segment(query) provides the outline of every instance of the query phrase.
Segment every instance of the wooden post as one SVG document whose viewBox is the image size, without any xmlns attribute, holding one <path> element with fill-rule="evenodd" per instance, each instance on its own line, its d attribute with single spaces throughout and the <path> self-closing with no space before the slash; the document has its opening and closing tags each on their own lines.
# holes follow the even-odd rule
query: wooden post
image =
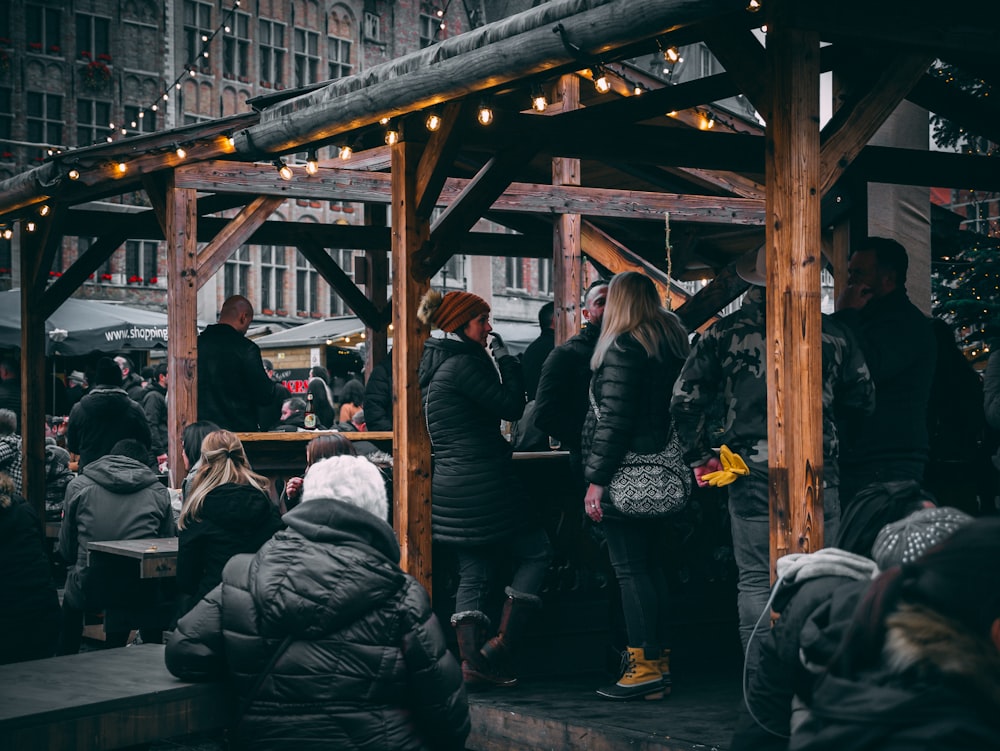
<svg viewBox="0 0 1000 751">
<path fill-rule="evenodd" d="M 365 289 L 368 299 L 377 307 L 384 310 L 387 303 L 386 292 L 389 280 L 388 254 L 383 249 L 368 249 L 365 258 L 366 274 Z M 377 329 L 366 327 L 366 336 L 368 355 L 366 359 L 364 376 L 366 382 L 373 368 L 386 356 L 388 335 L 386 326 Z M 369 203 L 365 205 L 365 226 L 384 227 L 387 222 L 386 205 Z"/>
<path fill-rule="evenodd" d="M 166 227 L 168 289 L 167 293 L 168 323 L 168 380 L 167 397 L 168 433 L 168 461 L 171 487 L 179 488 L 186 473 L 182 459 L 181 436 L 184 427 L 198 419 L 197 406 L 197 296 L 198 287 L 197 264 L 197 233 L 196 190 L 174 187 L 172 172 L 166 194 Z"/>
<path fill-rule="evenodd" d="M 581 314 L 580 310 L 582 253 L 581 214 L 560 214 L 554 226 L 553 270 L 555 309 L 554 314 L 555 342 L 559 344 L 580 332 Z M 561 158 L 552 159 L 552 185 L 570 185 L 577 186 L 581 184 L 579 159 Z M 579 109 L 579 79 L 574 73 L 560 77 L 558 84 L 558 96 L 561 100 L 562 112 Z"/>
<path fill-rule="evenodd" d="M 46 243 L 57 239 L 48 237 L 51 222 L 39 221 L 37 230 L 32 233 L 27 232 L 22 222 L 20 232 L 21 295 L 21 356 L 20 360 L 21 386 L 22 493 L 33 505 L 40 519 L 45 520 L 45 385 L 46 371 L 45 362 L 47 338 L 45 330 L 45 317 L 41 312 L 42 307 L 39 303 L 52 257 L 44 251 Z"/>
<path fill-rule="evenodd" d="M 776 559 L 788 553 L 815 551 L 823 546 L 821 352 L 820 282 L 821 252 L 819 95 L 819 33 L 799 30 L 784 25 L 794 2 L 782 0 L 767 5 L 770 12 L 766 50 L 770 112 L 766 116 L 766 229 L 767 271 L 766 360 L 769 410 L 768 423 L 772 578 Z"/>
<path fill-rule="evenodd" d="M 429 238 L 429 223 L 416 215 L 416 170 L 422 150 L 421 144 L 402 141 L 392 147 L 392 213 L 393 309 L 394 340 L 393 353 L 393 384 L 396 400 L 393 419 L 394 487 L 394 524 L 401 550 L 401 567 L 432 592 L 431 537 L 431 447 L 423 416 L 421 392 L 416 376 L 428 330 L 416 317 L 419 301 L 429 287 L 429 281 L 415 262 L 415 255 Z"/>
</svg>

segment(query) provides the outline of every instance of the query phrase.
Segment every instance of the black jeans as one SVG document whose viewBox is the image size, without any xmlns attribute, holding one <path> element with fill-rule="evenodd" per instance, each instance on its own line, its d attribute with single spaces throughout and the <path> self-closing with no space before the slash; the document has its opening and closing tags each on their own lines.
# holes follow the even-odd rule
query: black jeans
<svg viewBox="0 0 1000 751">
<path fill-rule="evenodd" d="M 630 647 L 643 647 L 647 659 L 658 659 L 663 648 L 669 647 L 668 606 L 669 595 L 664 567 L 663 547 L 668 537 L 667 522 L 657 519 L 636 519 L 607 515 L 603 520 L 610 559 L 618 580 Z"/>
</svg>

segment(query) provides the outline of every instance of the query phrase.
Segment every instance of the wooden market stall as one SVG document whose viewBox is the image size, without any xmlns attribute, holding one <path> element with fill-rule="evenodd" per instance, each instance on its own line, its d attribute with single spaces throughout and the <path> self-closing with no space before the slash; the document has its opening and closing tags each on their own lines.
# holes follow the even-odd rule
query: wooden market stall
<svg viewBox="0 0 1000 751">
<path fill-rule="evenodd" d="M 579 319 L 579 290 L 584 257 L 603 270 L 639 269 L 656 280 L 667 297 L 671 279 L 711 273 L 713 282 L 677 310 L 694 330 L 745 289 L 732 269 L 736 257 L 766 243 L 768 276 L 768 337 L 773 555 L 814 549 L 822 545 L 821 446 L 819 269 L 828 261 L 839 274 L 852 238 L 867 235 L 867 188 L 873 183 L 1000 188 L 1000 171 L 985 157 L 869 145 L 874 134 L 905 99 L 966 124 L 998 142 L 996 104 L 944 86 L 927 72 L 934 58 L 955 62 L 995 81 L 996 8 L 979 1 L 952 19 L 938 4 L 848 0 L 834 5 L 767 0 L 759 13 L 744 0 L 556 0 L 342 80 L 256 102 L 254 112 L 61 154 L 0 185 L 0 219 L 10 223 L 32 215 L 38 231 L 21 233 L 23 381 L 30 384 L 44 359 L 44 320 L 126 239 L 166 240 L 168 257 L 170 456 L 180 456 L 180 427 L 197 418 L 196 291 L 244 242 L 293 245 L 309 260 L 365 323 L 373 356 L 384 355 L 388 323 L 394 325 L 395 426 L 395 524 L 406 568 L 430 588 L 430 453 L 415 374 L 427 330 L 415 319 L 418 302 L 434 273 L 453 254 L 554 258 L 558 339 L 567 338 Z M 676 85 L 662 85 L 629 62 L 637 56 L 703 40 L 727 72 Z M 367 226 L 295 224 L 273 220 L 274 211 L 289 198 L 365 202 Z M 25 484 L 37 488 L 44 478 L 42 406 L 31 389 L 24 397 Z M 298 166 L 291 181 L 280 178 L 272 162 L 285 154 L 357 144 L 351 163 L 327 158 L 311 176 Z M 93 235 L 97 240 L 55 284 L 45 287 L 54 252 L 64 235 Z M 150 208 L 110 221 L 87 202 L 142 190 Z M 710 129 L 706 114 L 716 101 L 739 94 L 752 102 L 767 126 L 714 113 Z M 358 288 L 326 251 L 352 247 L 366 252 L 366 284 Z M 820 130 L 820 74 L 830 70 L 836 79 L 838 111 Z M 512 229 L 512 235 L 471 231 L 483 217 Z M 489 103 L 494 117 L 488 128 L 476 124 L 476 108 Z M 530 109 L 531 96 L 540 90 L 551 104 L 543 113 Z M 429 133 L 423 123 L 432 109 L 442 117 L 440 129 Z M 593 91 L 602 73 L 610 80 L 609 92 Z M 188 150 L 183 162 L 171 147 L 179 142 Z M 391 268 L 392 298 L 385 297 Z"/>
</svg>

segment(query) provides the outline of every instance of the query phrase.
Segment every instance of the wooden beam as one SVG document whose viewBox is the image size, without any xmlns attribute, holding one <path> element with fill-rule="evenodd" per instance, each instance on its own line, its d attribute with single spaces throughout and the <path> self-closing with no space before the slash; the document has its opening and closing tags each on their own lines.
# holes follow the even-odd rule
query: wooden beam
<svg viewBox="0 0 1000 751">
<path fill-rule="evenodd" d="M 829 191 L 879 128 L 903 100 L 917 82 L 923 77 L 932 60 L 929 56 L 908 54 L 896 54 L 889 57 L 877 76 L 871 76 L 865 79 L 865 90 L 847 98 L 824 128 L 822 135 L 820 196 Z"/>
<path fill-rule="evenodd" d="M 459 238 L 469 231 L 510 184 L 513 176 L 535 153 L 534 147 L 526 142 L 489 160 L 455 200 L 445 209 L 432 226 L 428 243 L 418 254 L 416 261 L 424 269 L 424 273 L 428 279 L 434 275 L 454 253 Z"/>
<path fill-rule="evenodd" d="M 580 304 L 582 280 L 581 269 L 581 217 L 579 213 L 560 213 L 554 225 L 553 240 L 553 276 L 555 284 L 554 304 L 554 317 L 555 341 L 559 345 L 579 332 L 581 317 Z M 552 162 L 552 184 L 558 186 L 580 186 L 580 163 L 578 159 L 555 158 Z M 563 112 L 576 111 L 579 107 L 579 78 L 574 73 L 560 77 L 556 88 Z"/>
<path fill-rule="evenodd" d="M 745 292 L 749 285 L 739 277 L 735 270 L 735 263 L 730 263 L 717 272 L 713 280 L 675 310 L 689 332 L 694 332 L 711 320 L 721 310 Z"/>
<path fill-rule="evenodd" d="M 401 551 L 400 566 L 432 593 L 431 520 L 431 448 L 423 415 L 420 386 L 416 377 L 428 329 L 415 317 L 419 302 L 429 287 L 428 278 L 415 263 L 416 253 L 429 237 L 429 225 L 416 214 L 416 172 L 421 150 L 420 145 L 403 141 L 392 147 L 393 314 L 394 335 L 393 358 L 393 382 L 395 405 L 393 419 L 394 489 L 393 520 Z"/>
<path fill-rule="evenodd" d="M 763 223 L 763 199 L 760 185 L 753 182 L 749 188 L 718 177 L 711 182 L 737 193 L 747 190 L 760 194 L 759 198 L 737 198 L 569 186 L 557 186 L 541 183 L 510 183 L 489 207 L 489 211 L 500 211 L 557 214 L 565 211 L 593 216 L 659 218 L 667 211 L 679 221 L 755 224 Z M 390 174 L 360 173 L 342 169 L 321 167 L 318 174 L 308 181 L 286 183 L 276 176 L 273 169 L 265 169 L 254 163 L 212 162 L 200 170 L 184 168 L 177 178 L 182 185 L 202 191 L 218 191 L 260 195 L 282 195 L 288 198 L 386 203 L 389 197 Z M 437 205 L 450 207 L 468 190 L 472 181 L 464 178 L 447 178 Z M 753 141 L 763 154 L 763 138 Z"/>
<path fill-rule="evenodd" d="M 337 292 L 356 315 L 368 328 L 378 328 L 386 324 L 388 316 L 371 302 L 322 246 L 311 242 L 300 242 L 297 247 L 320 274 Z"/>
<path fill-rule="evenodd" d="M 583 253 L 614 274 L 626 271 L 638 271 L 649 277 L 656 284 L 662 300 L 666 300 L 669 294 L 681 301 L 687 297 L 679 288 L 671 288 L 669 279 L 666 273 L 609 236 L 589 222 L 583 222 L 581 230 L 582 248 Z"/>
<path fill-rule="evenodd" d="M 253 234 L 264 222 L 284 201 L 283 197 L 274 197 L 260 196 L 242 209 L 210 243 L 198 253 L 198 271 L 199 287 L 207 282 L 224 264 L 236 249 L 249 240 Z"/>
<path fill-rule="evenodd" d="M 715 23 L 707 26 L 705 33 L 705 41 L 713 54 L 735 81 L 740 90 L 759 112 L 768 111 L 766 81 L 759 73 L 765 66 L 764 48 L 750 29 L 737 27 L 731 23 Z"/>
<path fill-rule="evenodd" d="M 417 181 L 416 185 L 418 201 L 417 208 L 418 216 L 429 218 L 437 202 L 438 198 L 448 176 L 448 172 L 459 149 L 459 136 L 462 131 L 459 124 L 463 122 L 463 116 L 468 113 L 469 107 L 460 101 L 448 103 L 441 112 L 442 122 L 439 130 L 433 133 L 423 153 L 417 172 Z"/>
<path fill-rule="evenodd" d="M 387 295 L 387 289 L 390 281 L 388 252 L 383 250 L 373 249 L 367 251 L 365 257 L 365 294 L 375 307 L 386 312 L 391 320 L 391 307 Z M 388 348 L 388 333 L 385 326 L 369 328 L 366 332 L 368 354 L 365 365 L 365 379 L 366 383 L 374 367 L 380 363 L 387 354 Z M 381 204 L 365 206 L 365 226 L 385 227 L 388 220 L 387 207 Z"/>
<path fill-rule="evenodd" d="M 197 294 L 200 283 L 198 277 L 201 269 L 198 263 L 197 233 L 196 192 L 190 189 L 176 188 L 169 177 L 164 194 L 167 243 L 166 257 L 168 285 L 167 290 L 168 342 L 168 369 L 170 386 L 167 390 L 168 440 L 168 462 L 171 487 L 180 487 L 186 473 L 182 459 L 183 450 L 181 440 L 183 427 L 198 420 L 197 325 Z"/>
<path fill-rule="evenodd" d="M 101 237 L 93 244 L 39 297 L 39 313 L 45 321 L 101 266 L 129 237 L 113 225 L 107 234 Z"/>
<path fill-rule="evenodd" d="M 165 236 L 168 232 L 168 225 L 169 221 L 167 215 L 166 179 L 163 175 L 157 174 L 142 175 L 142 183 L 153 211 L 159 224 L 163 229 Z"/>
<path fill-rule="evenodd" d="M 995 158 L 984 155 L 975 155 L 873 146 L 866 146 L 852 166 L 852 171 L 858 178 L 866 181 L 905 185 L 919 185 L 933 187 L 948 187 L 973 190 L 1000 192 L 1000 171 L 997 167 Z"/>
<path fill-rule="evenodd" d="M 771 563 L 773 580 L 775 560 L 785 554 L 814 552 L 823 546 L 822 364 L 820 342 L 820 253 L 821 231 L 820 209 L 819 58 L 819 33 L 791 29 L 786 22 L 787 11 L 795 0 L 776 0 L 768 5 L 767 79 L 771 109 L 766 115 L 767 257 L 766 365 L 767 369 Z"/>
</svg>

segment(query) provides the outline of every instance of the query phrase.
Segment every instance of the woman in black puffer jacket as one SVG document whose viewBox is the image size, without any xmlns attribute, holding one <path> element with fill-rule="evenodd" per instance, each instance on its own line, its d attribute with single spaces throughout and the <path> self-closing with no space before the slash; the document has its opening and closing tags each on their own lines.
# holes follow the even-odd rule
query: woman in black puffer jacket
<svg viewBox="0 0 1000 751">
<path fill-rule="evenodd" d="M 432 485 L 433 541 L 455 547 L 460 572 L 452 623 L 456 631 L 465 680 L 472 685 L 515 685 L 517 680 L 509 671 L 510 650 L 515 649 L 530 615 L 540 604 L 539 592 L 552 555 L 549 540 L 514 474 L 510 446 L 500 433 L 501 420 L 517 420 L 524 411 L 525 395 L 520 365 L 495 333 L 490 344 L 496 368 L 486 351 L 487 338 L 493 330 L 489 322 L 490 307 L 482 298 L 468 292 L 451 292 L 444 296 L 432 289 L 423 299 L 417 316 L 446 332 L 444 338 L 431 338 L 426 341 L 418 373 L 428 430 L 434 454 Z M 486 642 L 489 620 L 485 614 L 489 581 L 501 562 L 512 557 L 517 562 L 505 602 L 497 635 Z"/>
<path fill-rule="evenodd" d="M 217 430 L 206 435 L 202 443 L 201 458 L 180 514 L 176 581 L 183 598 L 180 613 L 184 612 L 219 583 L 224 566 L 234 554 L 256 552 L 282 525 L 278 509 L 267 494 L 269 481 L 251 470 L 240 439 L 231 431 Z"/>
<path fill-rule="evenodd" d="M 588 413 L 584 428 L 585 479 L 589 484 L 584 501 L 586 514 L 594 521 L 603 523 L 611 562 L 619 582 L 629 644 L 623 663 L 623 675 L 617 683 L 597 691 L 603 698 L 620 700 L 662 696 L 670 687 L 666 626 L 667 589 L 662 548 L 668 536 L 663 519 L 630 517 L 618 512 L 611 504 L 606 489 L 629 450 L 643 454 L 659 452 L 666 446 L 672 428 L 669 407 L 672 389 L 689 349 L 686 332 L 676 316 L 663 308 L 653 281 L 638 272 L 624 272 L 610 280 L 601 333 L 590 364 L 594 372 L 591 385 L 594 408 Z"/>
<path fill-rule="evenodd" d="M 344 455 L 321 460 L 307 469 L 301 503 L 283 517 L 288 525 L 254 555 L 238 555 L 225 567 L 222 583 L 180 621 L 166 648 L 166 665 L 171 672 L 184 680 L 209 680 L 229 677 L 245 710 L 236 730 L 238 748 L 272 751 L 322 749 L 370 751 L 459 751 L 470 729 L 466 697 L 458 665 L 449 652 L 425 590 L 399 567 L 399 549 L 392 529 L 385 521 L 388 506 L 381 474 L 367 459 Z M 253 695 L 258 676 L 274 658 L 267 676 Z"/>
</svg>

